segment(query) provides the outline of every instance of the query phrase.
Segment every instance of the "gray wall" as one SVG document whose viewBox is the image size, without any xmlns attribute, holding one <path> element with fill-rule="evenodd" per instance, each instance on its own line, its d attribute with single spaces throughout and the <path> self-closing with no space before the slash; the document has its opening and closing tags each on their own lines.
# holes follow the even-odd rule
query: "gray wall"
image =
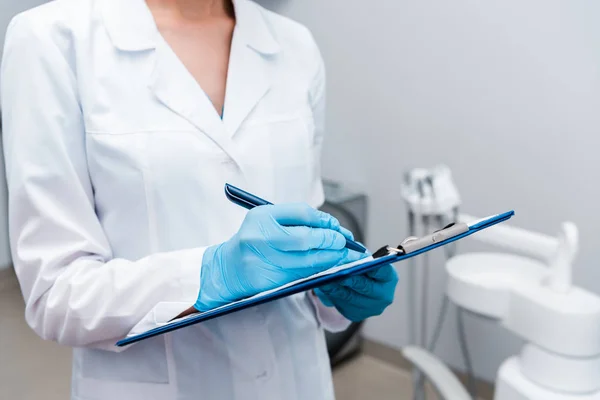
<svg viewBox="0 0 600 400">
<path fill-rule="evenodd" d="M 10 257 L 7 230 L 7 215 L 6 210 L 7 204 L 7 197 L 5 176 L 3 158 L 3 154 L 0 155 L 0 270 L 9 267 L 11 261 Z M 4 44 L 4 38 L 6 29 L 11 18 L 19 12 L 46 2 L 43 0 L 0 0 L 0 55 Z M 0 145 L 0 153 L 1 153 L 1 143 Z"/>
<path fill-rule="evenodd" d="M 392 184 L 406 168 L 446 162 L 451 168 L 464 199 L 463 211 L 482 216 L 512 208 L 518 212 L 514 224 L 552 234 L 557 232 L 562 221 L 573 220 L 580 228 L 581 248 L 575 267 L 575 283 L 600 294 L 600 272 L 597 229 L 600 224 L 597 209 L 599 199 L 600 99 L 600 2 L 575 0 L 498 0 L 488 1 L 468 0 L 440 1 L 424 0 L 324 0 L 269 1 L 270 6 L 308 25 L 321 47 L 328 69 L 328 133 L 324 157 L 325 177 L 360 185 L 370 196 L 370 243 L 373 248 L 385 243 L 395 244 L 406 235 L 405 218 L 398 185 Z M 519 340 L 492 323 L 469 318 L 466 329 L 478 376 L 492 380 L 501 361 L 519 348 Z M 407 342 L 404 292 L 408 282 L 404 279 L 398 290 L 396 303 L 381 317 L 370 320 L 365 331 L 368 337 L 399 348 Z M 445 327 L 437 354 L 454 366 L 463 367 L 455 336 L 454 311 Z M 446 282 L 440 253 L 434 256 L 430 316 L 431 326 Z M 472 241 L 461 248 L 475 247 Z M 401 263 L 399 273 L 405 278 Z"/>
</svg>

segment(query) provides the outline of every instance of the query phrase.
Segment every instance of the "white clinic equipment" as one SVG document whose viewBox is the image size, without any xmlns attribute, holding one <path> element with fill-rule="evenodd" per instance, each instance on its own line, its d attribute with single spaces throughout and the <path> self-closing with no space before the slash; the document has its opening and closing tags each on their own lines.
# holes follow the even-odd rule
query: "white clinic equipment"
<svg viewBox="0 0 600 400">
<path fill-rule="evenodd" d="M 462 309 L 497 322 L 526 341 L 520 353 L 504 361 L 497 374 L 494 400 L 600 400 L 600 296 L 572 285 L 572 264 L 578 249 L 578 235 L 576 226 L 566 221 L 556 237 L 505 225 L 494 227 L 476 236 L 476 240 L 501 248 L 506 252 L 467 253 L 450 258 L 446 264 L 448 280 L 446 293 L 450 301 Z M 448 368 L 430 352 L 421 347 L 410 346 L 403 349 L 404 356 L 427 377 L 442 398 L 450 400 L 465 400 L 473 398 Z M 460 214 L 459 222 L 469 222 L 476 218 Z"/>
<path fill-rule="evenodd" d="M 402 195 L 408 210 L 408 227 L 409 235 L 414 236 L 430 233 L 434 225 L 438 229 L 451 222 L 455 222 L 458 215 L 458 208 L 461 202 L 459 194 L 452 180 L 450 169 L 442 164 L 430 169 L 419 168 L 408 171 L 405 175 L 402 187 Z M 411 344 L 417 344 L 433 352 L 440 332 L 447 307 L 446 298 L 442 305 L 436 328 L 430 342 L 427 330 L 427 322 L 429 275 L 429 256 L 425 254 L 419 260 L 411 259 L 408 266 L 408 285 L 406 293 L 406 298 L 409 332 L 409 340 Z M 413 382 L 415 388 L 414 399 L 419 400 L 424 398 L 424 383 L 419 373 L 415 371 Z M 454 246 L 445 249 L 447 257 L 451 255 Z M 422 265 L 417 266 L 420 260 Z"/>
<path fill-rule="evenodd" d="M 441 165 L 430 169 L 417 168 L 405 173 L 402 189 L 402 194 L 408 210 L 408 231 L 411 236 L 419 236 L 420 227 L 424 233 L 430 233 L 432 224 L 440 227 L 455 220 L 458 213 L 458 208 L 460 204 L 460 197 L 452 179 L 450 171 L 446 166 Z M 409 311 L 410 342 L 425 346 L 427 341 L 426 316 L 427 305 L 428 261 L 427 255 L 421 258 L 424 264 L 422 268 L 417 269 L 415 264 L 418 260 L 412 260 L 408 270 L 410 282 L 414 283 L 409 286 L 407 293 L 407 303 Z M 417 295 L 415 288 L 421 286 L 421 303 L 418 307 L 422 313 L 416 313 Z M 422 272 L 421 276 L 417 277 L 417 272 Z M 416 284 L 418 278 L 421 285 Z"/>
</svg>

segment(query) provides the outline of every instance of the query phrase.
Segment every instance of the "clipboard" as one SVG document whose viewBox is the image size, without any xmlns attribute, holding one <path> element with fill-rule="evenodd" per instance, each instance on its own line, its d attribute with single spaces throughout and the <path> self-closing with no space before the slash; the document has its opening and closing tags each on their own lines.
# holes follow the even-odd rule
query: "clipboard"
<svg viewBox="0 0 600 400">
<path fill-rule="evenodd" d="M 153 337 L 180 329 L 245 309 L 303 292 L 308 291 L 333 282 L 344 279 L 352 275 L 361 274 L 387 264 L 391 264 L 411 258 L 451 243 L 510 219 L 514 215 L 514 211 L 509 211 L 466 224 L 462 223 L 451 224 L 436 232 L 421 238 L 408 238 L 396 248 L 385 246 L 380 249 L 370 257 L 345 265 L 332 268 L 319 274 L 287 284 L 275 289 L 207 311 L 178 319 L 140 334 L 129 336 L 117 342 L 115 346 L 122 347 Z"/>
</svg>

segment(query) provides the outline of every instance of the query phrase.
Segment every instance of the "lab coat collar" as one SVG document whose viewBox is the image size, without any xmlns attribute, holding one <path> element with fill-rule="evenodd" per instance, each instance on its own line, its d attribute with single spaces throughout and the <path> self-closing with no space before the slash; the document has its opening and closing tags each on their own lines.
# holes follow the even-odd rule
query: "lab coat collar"
<svg viewBox="0 0 600 400">
<path fill-rule="evenodd" d="M 243 159 L 233 141 L 233 137 L 255 106 L 270 89 L 271 81 L 272 56 L 280 51 L 280 46 L 270 30 L 262 8 L 248 0 L 234 0 L 236 16 L 236 26 L 234 31 L 230 56 L 224 110 L 224 120 L 220 119 L 212 104 L 195 80 L 161 37 L 153 17 L 144 0 L 103 0 L 105 5 L 103 16 L 108 33 L 114 46 L 123 51 L 140 51 L 154 49 L 155 55 L 149 59 L 154 60 L 153 72 L 149 78 L 149 87 L 159 101 L 195 126 L 223 150 L 240 168 L 243 173 L 245 169 Z"/>
<path fill-rule="evenodd" d="M 109 36 L 114 46 L 123 51 L 138 51 L 147 50 L 155 48 L 159 37 L 159 33 L 151 13 L 144 0 L 103 0 L 102 15 L 103 21 Z"/>
<path fill-rule="evenodd" d="M 236 17 L 236 29 L 239 31 L 240 37 L 245 39 L 247 45 L 260 53 L 267 55 L 277 54 L 281 49 L 279 44 L 268 26 L 263 14 L 264 11 L 257 5 L 249 0 L 233 0 Z"/>
<path fill-rule="evenodd" d="M 155 48 L 160 35 L 152 15 L 144 0 L 103 0 L 102 14 L 104 23 L 110 38 L 115 47 L 125 51 L 141 51 Z M 249 47 L 262 54 L 269 55 L 278 53 L 281 49 L 279 44 L 270 29 L 263 15 L 263 10 L 257 5 L 248 0 L 233 0 L 236 17 L 236 28 L 239 32 L 239 37 L 243 39 Z"/>
</svg>

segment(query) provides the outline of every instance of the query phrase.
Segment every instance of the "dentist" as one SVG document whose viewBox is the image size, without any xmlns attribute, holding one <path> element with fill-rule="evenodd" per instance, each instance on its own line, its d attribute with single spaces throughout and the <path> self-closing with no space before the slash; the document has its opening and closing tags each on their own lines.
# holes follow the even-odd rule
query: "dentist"
<svg viewBox="0 0 600 400">
<path fill-rule="evenodd" d="M 349 322 L 380 314 L 392 301 L 398 277 L 391 266 L 332 285 L 233 314 L 119 349 L 113 343 L 132 332 L 141 332 L 188 313 L 209 309 L 361 257 L 343 246 L 350 234 L 334 218 L 315 209 L 324 202 L 320 173 L 320 155 L 323 136 L 325 75 L 322 58 L 307 28 L 244 0 L 57 0 L 14 17 L 8 29 L 2 65 L 1 92 L 4 126 L 3 135 L 9 190 L 10 235 L 13 260 L 26 303 L 26 321 L 42 338 L 73 347 L 72 399 L 241 399 L 315 400 L 334 397 L 323 329 L 342 330 Z M 256 208 L 248 213 L 228 202 L 222 192 L 226 181 L 281 204 Z"/>
</svg>

